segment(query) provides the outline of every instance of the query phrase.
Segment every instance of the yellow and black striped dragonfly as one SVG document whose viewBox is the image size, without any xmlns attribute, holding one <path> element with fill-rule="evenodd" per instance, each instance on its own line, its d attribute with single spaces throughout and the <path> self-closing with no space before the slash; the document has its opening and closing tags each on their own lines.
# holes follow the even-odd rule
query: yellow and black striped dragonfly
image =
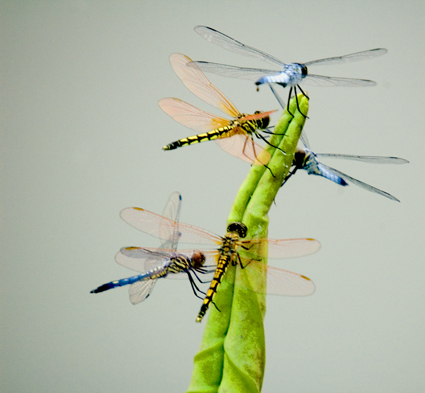
<svg viewBox="0 0 425 393">
<path fill-rule="evenodd" d="M 215 140 L 221 148 L 230 154 L 254 165 L 266 165 L 270 159 L 270 154 L 253 141 L 253 135 L 270 145 L 263 133 L 272 134 L 267 128 L 270 122 L 270 114 L 276 111 L 262 112 L 258 111 L 251 115 L 240 113 L 228 98 L 213 85 L 196 65 L 188 68 L 187 64 L 191 62 L 190 58 L 182 54 L 175 53 L 170 56 L 170 62 L 177 75 L 191 92 L 204 101 L 219 109 L 232 118 L 228 119 L 205 112 L 177 98 L 164 98 L 159 101 L 160 108 L 179 123 L 189 128 L 203 133 L 178 140 L 163 147 L 163 150 L 172 150 L 179 147 L 211 140 Z"/>
<path fill-rule="evenodd" d="M 270 294 L 288 296 L 307 296 L 314 292 L 315 287 L 312 281 L 303 275 L 265 265 L 256 254 L 248 258 L 239 255 L 239 249 L 250 250 L 256 247 L 267 247 L 268 257 L 277 259 L 298 257 L 311 254 L 319 250 L 320 244 L 317 240 L 305 238 L 291 239 L 244 239 L 247 229 L 243 223 L 231 223 L 228 227 L 228 233 L 222 237 L 204 229 L 180 222 L 178 225 L 179 241 L 185 243 L 191 243 L 207 245 L 215 249 L 198 251 L 206 256 L 205 268 L 215 267 L 214 276 L 196 321 L 201 321 L 213 299 L 222 280 L 230 264 L 236 265 L 248 270 L 250 277 L 263 277 L 266 271 L 267 283 L 265 293 Z M 161 239 L 164 231 L 172 231 L 178 223 L 170 219 L 141 208 L 127 208 L 121 214 L 126 222 L 142 232 Z M 250 289 L 248 284 L 236 282 L 236 285 L 241 285 Z M 130 247 L 137 253 L 137 247 Z M 255 293 L 262 291 L 254 289 Z"/>
</svg>

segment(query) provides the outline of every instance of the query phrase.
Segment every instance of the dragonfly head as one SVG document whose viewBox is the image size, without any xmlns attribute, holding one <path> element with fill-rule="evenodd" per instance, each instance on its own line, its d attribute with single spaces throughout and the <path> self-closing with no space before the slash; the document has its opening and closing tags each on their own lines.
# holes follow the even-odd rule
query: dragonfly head
<svg viewBox="0 0 425 393">
<path fill-rule="evenodd" d="M 257 126 L 258 128 L 262 129 L 266 129 L 268 126 L 270 122 L 270 116 L 266 116 L 262 118 L 256 120 Z M 262 113 L 262 111 L 255 111 L 254 114 L 258 114 Z"/>
<path fill-rule="evenodd" d="M 228 225 L 227 230 L 229 232 L 234 232 L 238 234 L 240 238 L 245 238 L 247 234 L 248 229 L 247 229 L 246 225 L 240 222 L 232 222 Z"/>
<path fill-rule="evenodd" d="M 302 64 L 298 64 L 301 68 L 301 72 L 302 78 L 305 78 L 308 74 L 308 69 L 306 65 Z"/>
<path fill-rule="evenodd" d="M 194 250 L 192 257 L 193 267 L 196 268 L 200 268 L 204 265 L 206 258 L 204 254 L 199 250 Z"/>
<path fill-rule="evenodd" d="M 305 161 L 307 157 L 306 151 L 304 149 L 298 148 L 295 153 L 294 156 L 293 165 L 297 167 L 298 168 L 302 168 Z"/>
</svg>

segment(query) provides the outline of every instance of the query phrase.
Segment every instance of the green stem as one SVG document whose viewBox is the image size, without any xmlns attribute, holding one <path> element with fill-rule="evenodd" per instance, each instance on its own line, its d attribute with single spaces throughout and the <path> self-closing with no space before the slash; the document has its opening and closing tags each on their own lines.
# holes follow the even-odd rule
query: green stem
<svg viewBox="0 0 425 393">
<path fill-rule="evenodd" d="M 194 359 L 194 369 L 191 382 L 187 393 L 214 393 L 218 392 L 245 393 L 257 393 L 261 391 L 265 365 L 265 338 L 263 322 L 266 307 L 265 296 L 251 291 L 240 285 L 233 285 L 240 280 L 246 282 L 249 269 L 242 269 L 230 265 L 214 299 L 220 312 L 211 305 L 200 350 Z M 247 238 L 266 238 L 268 230 L 268 212 L 283 181 L 289 172 L 305 120 L 304 116 L 298 112 L 294 97 L 290 103 L 290 110 L 294 117 L 285 111 L 276 125 L 270 143 L 285 151 L 286 155 L 277 149 L 270 146 L 266 148 L 272 155 L 268 166 L 270 170 L 263 166 L 253 166 L 238 192 L 228 218 L 228 222 L 243 222 L 248 228 Z M 305 115 L 308 111 L 308 99 L 302 95 L 298 95 L 299 107 Z M 258 251 L 260 255 L 264 255 L 263 261 L 267 263 L 267 251 Z M 254 285 L 265 287 L 265 274 L 261 282 Z M 238 252 L 243 256 L 243 250 Z"/>
</svg>

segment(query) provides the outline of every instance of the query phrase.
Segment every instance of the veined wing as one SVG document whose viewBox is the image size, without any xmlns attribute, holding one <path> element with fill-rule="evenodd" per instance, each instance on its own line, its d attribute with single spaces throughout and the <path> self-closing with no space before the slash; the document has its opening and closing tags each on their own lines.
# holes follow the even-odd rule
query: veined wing
<svg viewBox="0 0 425 393">
<path fill-rule="evenodd" d="M 161 237 L 163 233 L 158 229 L 168 226 L 172 229 L 176 226 L 176 222 L 160 215 L 137 207 L 124 208 L 120 213 L 121 218 L 130 225 L 139 230 L 145 233 L 163 240 Z M 213 233 L 201 228 L 187 224 L 179 223 L 180 242 L 216 245 L 221 243 L 221 238 Z"/>
<path fill-rule="evenodd" d="M 174 252 L 177 248 L 179 237 L 178 224 L 179 220 L 182 201 L 181 193 L 177 192 L 173 192 L 170 196 L 167 202 L 162 215 L 176 222 L 177 224 L 173 229 L 167 226 L 163 227 L 160 227 L 160 231 L 163 232 L 162 239 L 167 239 L 162 241 L 159 248 L 164 249 L 172 249 Z"/>
<path fill-rule="evenodd" d="M 361 87 L 372 86 L 376 85 L 376 82 L 369 80 L 349 78 L 331 77 L 324 76 L 311 74 L 308 74 L 300 83 L 313 86 L 332 87 L 338 86 L 349 87 Z"/>
<path fill-rule="evenodd" d="M 266 53 L 252 47 L 245 45 L 234 39 L 216 30 L 206 26 L 201 26 L 199 25 L 194 28 L 195 32 L 202 36 L 205 39 L 225 49 L 235 53 L 255 58 L 278 66 L 282 69 L 283 64 L 280 60 Z"/>
<path fill-rule="evenodd" d="M 204 72 L 210 72 L 219 75 L 232 78 L 237 78 L 250 80 L 255 82 L 259 79 L 264 76 L 271 76 L 278 75 L 281 71 L 269 70 L 267 69 L 249 68 L 234 66 L 216 63 L 201 61 L 194 61 L 188 64 L 189 67 L 196 66 L 200 68 Z"/>
<path fill-rule="evenodd" d="M 138 304 L 145 300 L 151 293 L 157 280 L 158 279 L 149 279 L 151 280 L 138 281 L 134 283 L 129 286 L 129 294 L 130 302 L 134 305 Z"/>
<path fill-rule="evenodd" d="M 147 272 L 155 268 L 165 267 L 167 261 L 173 254 L 173 250 L 167 249 L 161 249 L 145 247 L 144 248 L 136 247 L 124 247 L 114 256 L 117 263 L 125 267 L 141 273 Z"/>
<path fill-rule="evenodd" d="M 228 125 L 230 120 L 205 112 L 183 101 L 176 98 L 164 98 L 159 101 L 159 105 L 163 111 L 173 118 L 176 121 L 183 125 L 196 131 L 207 132 Z"/>
<path fill-rule="evenodd" d="M 239 120 L 240 122 L 247 121 L 256 120 L 270 116 L 270 114 L 271 114 L 277 111 L 278 110 L 273 110 L 271 111 L 258 113 L 241 117 Z"/>
<path fill-rule="evenodd" d="M 176 74 L 190 91 L 204 101 L 217 108 L 234 118 L 238 117 L 239 112 L 232 102 L 212 84 L 195 64 L 189 67 L 187 64 L 193 61 L 190 58 L 182 54 L 175 53 L 170 56 L 170 62 Z"/>
<path fill-rule="evenodd" d="M 268 245 L 268 250 L 267 254 L 268 258 L 279 259 L 294 258 L 313 254 L 320 250 L 321 245 L 320 242 L 315 239 L 309 238 L 283 239 L 267 239 L 255 238 L 250 240 L 241 240 L 240 243 L 250 248 L 257 245 Z M 245 259 L 245 255 L 252 255 L 253 260 L 259 258 L 248 250 L 243 252 Z"/>
<path fill-rule="evenodd" d="M 307 66 L 316 65 L 320 65 L 335 64 L 363 60 L 383 55 L 387 53 L 387 49 L 381 48 L 374 49 L 358 52 L 351 54 L 346 55 L 316 60 L 304 63 L 303 64 Z"/>
<path fill-rule="evenodd" d="M 362 188 L 371 192 L 379 194 L 392 200 L 394 200 L 400 202 L 400 200 L 388 193 L 356 179 L 336 169 L 320 163 L 320 165 L 327 169 L 329 171 L 344 179 L 345 181 L 350 182 Z"/>
<path fill-rule="evenodd" d="M 409 163 L 409 161 L 402 158 L 397 157 L 377 156 L 367 156 L 357 155 L 339 154 L 325 153 L 316 154 L 317 157 L 335 158 L 340 159 L 359 161 L 363 162 L 379 164 L 402 164 Z"/>
<path fill-rule="evenodd" d="M 308 296 L 315 292 L 315 285 L 308 277 L 289 271 L 269 266 L 253 261 L 243 269 L 238 267 L 235 285 L 239 285 L 258 293 L 273 295 L 290 296 Z M 261 279 L 266 273 L 266 286 L 264 287 Z"/>
<path fill-rule="evenodd" d="M 215 140 L 219 147 L 228 153 L 249 163 L 253 165 L 266 165 L 270 160 L 271 156 L 269 152 L 265 150 L 259 145 L 252 140 L 244 131 L 240 130 L 240 133 L 237 133 L 238 131 L 236 127 L 235 133 L 232 137 L 220 138 Z"/>
</svg>

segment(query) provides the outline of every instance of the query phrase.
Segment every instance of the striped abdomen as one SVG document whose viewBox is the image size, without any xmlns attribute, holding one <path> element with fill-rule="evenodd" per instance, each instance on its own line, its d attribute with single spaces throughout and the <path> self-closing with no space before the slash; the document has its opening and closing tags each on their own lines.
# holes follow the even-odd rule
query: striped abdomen
<svg viewBox="0 0 425 393">
<path fill-rule="evenodd" d="M 214 297 L 217 292 L 218 287 L 221 282 L 223 277 L 226 272 L 231 260 L 231 253 L 227 254 L 221 255 L 218 261 L 216 270 L 213 279 L 205 297 L 202 305 L 197 317 L 196 322 L 201 322 L 211 303 Z"/>
<path fill-rule="evenodd" d="M 228 137 L 232 136 L 231 131 L 236 127 L 232 122 L 227 126 L 223 127 L 204 133 L 193 136 L 181 139 L 171 143 L 163 147 L 163 150 L 172 150 L 184 146 L 202 142 L 207 141 L 214 140 L 220 138 Z"/>
<path fill-rule="evenodd" d="M 123 286 L 130 285 L 138 281 L 155 280 L 166 276 L 170 273 L 178 273 L 187 271 L 190 267 L 192 263 L 192 260 L 183 255 L 176 255 L 163 265 L 142 274 L 137 275 L 122 279 L 113 281 L 102 285 L 95 289 L 89 293 L 98 293 L 106 291 L 114 288 Z"/>
</svg>

